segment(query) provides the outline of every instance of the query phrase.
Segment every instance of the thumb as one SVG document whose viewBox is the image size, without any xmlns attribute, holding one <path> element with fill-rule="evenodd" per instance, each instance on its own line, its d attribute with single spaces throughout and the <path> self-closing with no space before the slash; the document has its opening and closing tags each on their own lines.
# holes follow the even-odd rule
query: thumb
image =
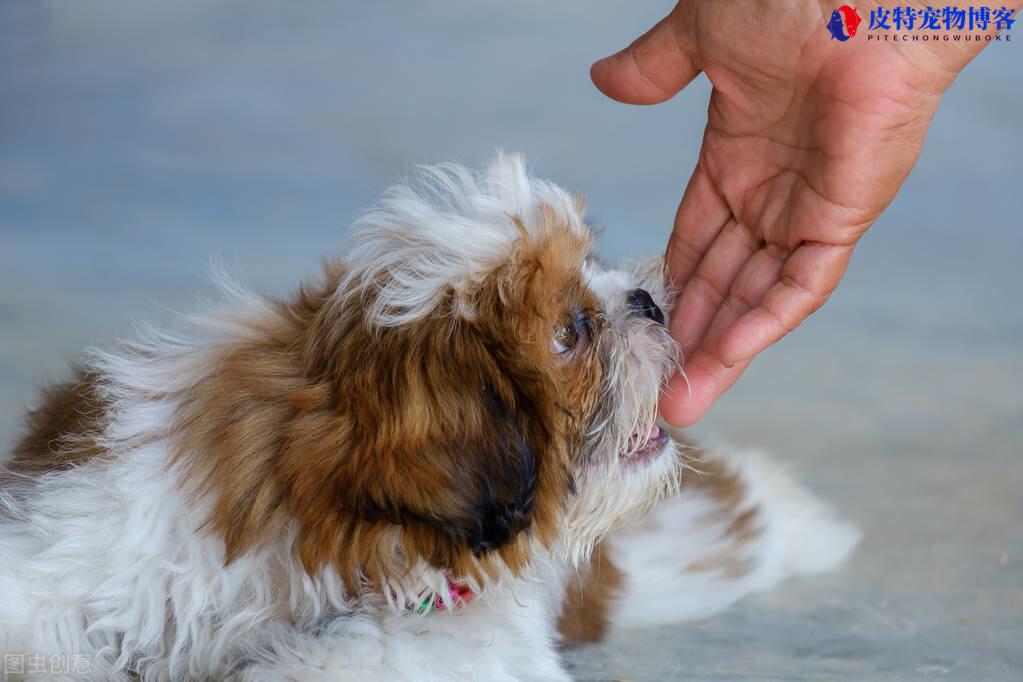
<svg viewBox="0 0 1023 682">
<path fill-rule="evenodd" d="M 694 78 L 699 72 L 690 56 L 693 52 L 688 45 L 688 31 L 684 25 L 682 16 L 677 6 L 674 11 L 622 51 L 598 61 L 592 65 L 590 73 L 592 81 L 606 96 L 621 102 L 633 104 L 656 104 L 671 98 Z"/>
</svg>

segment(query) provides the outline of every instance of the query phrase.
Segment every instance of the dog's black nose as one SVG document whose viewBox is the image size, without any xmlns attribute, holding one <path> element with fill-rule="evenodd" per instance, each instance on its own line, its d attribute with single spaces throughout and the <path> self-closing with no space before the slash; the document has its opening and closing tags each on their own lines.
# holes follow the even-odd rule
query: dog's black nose
<svg viewBox="0 0 1023 682">
<path fill-rule="evenodd" d="M 631 290 L 627 294 L 627 302 L 632 312 L 652 320 L 663 325 L 665 321 L 664 314 L 654 301 L 649 292 L 640 288 Z"/>
</svg>

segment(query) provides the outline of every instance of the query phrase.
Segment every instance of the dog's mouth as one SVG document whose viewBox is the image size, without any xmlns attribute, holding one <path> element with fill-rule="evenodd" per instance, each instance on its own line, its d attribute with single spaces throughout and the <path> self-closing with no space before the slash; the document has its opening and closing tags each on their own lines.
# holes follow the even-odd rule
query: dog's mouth
<svg viewBox="0 0 1023 682">
<path fill-rule="evenodd" d="M 628 450 L 622 456 L 623 462 L 630 465 L 638 464 L 651 459 L 664 452 L 669 439 L 668 433 L 659 426 L 655 424 L 645 433 L 634 432 L 630 437 Z"/>
</svg>

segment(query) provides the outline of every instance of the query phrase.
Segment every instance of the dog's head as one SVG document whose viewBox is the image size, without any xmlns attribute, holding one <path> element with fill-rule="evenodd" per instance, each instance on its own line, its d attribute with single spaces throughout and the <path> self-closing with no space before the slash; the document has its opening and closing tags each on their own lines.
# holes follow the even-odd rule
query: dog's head
<svg viewBox="0 0 1023 682">
<path fill-rule="evenodd" d="M 253 501 L 272 500 L 271 512 L 297 527 L 297 546 L 307 569 L 334 565 L 349 579 L 394 580 L 421 564 L 458 576 L 482 577 L 523 568 L 540 545 L 580 558 L 616 521 L 648 505 L 675 480 L 676 447 L 655 423 L 659 390 L 675 367 L 675 348 L 664 325 L 666 299 L 660 262 L 626 271 L 605 269 L 592 255 L 593 236 L 583 220 L 583 203 L 556 186 L 531 178 L 518 156 L 501 156 L 482 174 L 452 165 L 422 169 L 416 181 L 391 190 L 379 206 L 357 222 L 349 248 L 324 288 L 282 308 L 288 331 L 278 331 L 282 357 L 301 366 L 281 371 L 294 386 L 281 392 L 284 404 L 270 444 L 275 453 L 257 471 L 272 490 L 249 484 L 235 502 L 217 503 L 229 546 L 252 524 Z M 254 372 L 224 361 L 219 372 Z"/>
</svg>

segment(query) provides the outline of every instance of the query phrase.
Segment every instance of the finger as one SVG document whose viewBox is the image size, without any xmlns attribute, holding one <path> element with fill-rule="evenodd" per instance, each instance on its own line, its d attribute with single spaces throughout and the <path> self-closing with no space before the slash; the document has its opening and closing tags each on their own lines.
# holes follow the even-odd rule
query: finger
<svg viewBox="0 0 1023 682">
<path fill-rule="evenodd" d="M 669 276 L 673 285 L 681 289 L 692 276 L 701 261 L 725 225 L 732 217 L 731 211 L 724 199 L 717 191 L 705 170 L 702 160 L 697 165 L 687 185 L 676 214 L 672 233 L 669 238 L 666 256 Z"/>
<path fill-rule="evenodd" d="M 769 245 L 753 254 L 742 266 L 723 305 L 719 307 L 705 335 L 702 346 L 685 365 L 689 385 L 681 376 L 676 376 L 662 394 L 661 411 L 667 421 L 677 426 L 688 426 L 699 420 L 709 408 L 738 378 L 749 364 L 748 360 L 729 366 L 723 365 L 718 357 L 706 349 L 714 347 L 721 335 L 748 309 L 758 304 L 769 289 L 778 280 L 786 254 L 782 249 Z"/>
<path fill-rule="evenodd" d="M 726 332 L 742 315 L 759 305 L 772 286 L 779 281 L 783 265 L 789 252 L 773 245 L 769 245 L 754 254 L 744 265 L 732 284 L 731 290 L 718 310 L 705 335 L 703 344 L 706 348 L 715 349 Z"/>
<path fill-rule="evenodd" d="M 853 246 L 808 243 L 800 246 L 790 254 L 782 269 L 780 280 L 770 288 L 759 305 L 741 316 L 724 334 L 717 346 L 717 355 L 724 364 L 733 364 L 752 357 L 799 325 L 806 317 L 821 306 L 837 285 L 848 265 L 852 252 Z"/>
<path fill-rule="evenodd" d="M 593 63 L 591 70 L 591 79 L 599 90 L 609 97 L 621 102 L 633 104 L 655 104 L 671 98 L 699 73 L 682 42 L 680 35 L 682 28 L 680 21 L 682 15 L 677 9 L 622 51 Z"/>
<path fill-rule="evenodd" d="M 685 283 L 683 291 L 672 317 L 672 335 L 682 346 L 684 352 L 701 345 L 708 328 L 720 310 L 733 286 L 733 282 L 749 259 L 758 251 L 759 242 L 749 229 L 731 219 L 719 233 L 694 273 Z"/>
<path fill-rule="evenodd" d="M 704 350 L 699 350 L 685 364 L 688 383 L 679 375 L 674 376 L 661 395 L 660 406 L 661 415 L 669 424 L 679 427 L 689 426 L 701 419 L 710 407 L 738 378 L 749 364 L 748 360 L 736 364 L 729 368 L 723 366 L 714 355 Z"/>
</svg>

